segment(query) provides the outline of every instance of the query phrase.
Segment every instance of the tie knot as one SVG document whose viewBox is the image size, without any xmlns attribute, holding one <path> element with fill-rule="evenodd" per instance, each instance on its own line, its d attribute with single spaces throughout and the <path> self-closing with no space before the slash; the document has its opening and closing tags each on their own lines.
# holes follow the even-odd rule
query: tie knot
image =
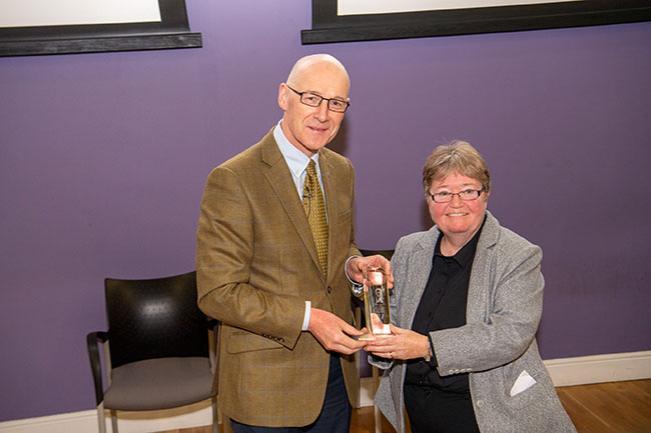
<svg viewBox="0 0 651 433">
<path fill-rule="evenodd" d="M 307 167 L 306 171 L 307 175 L 312 177 L 316 178 L 317 174 L 316 173 L 316 165 L 314 160 L 310 159 L 310 161 Z"/>
</svg>

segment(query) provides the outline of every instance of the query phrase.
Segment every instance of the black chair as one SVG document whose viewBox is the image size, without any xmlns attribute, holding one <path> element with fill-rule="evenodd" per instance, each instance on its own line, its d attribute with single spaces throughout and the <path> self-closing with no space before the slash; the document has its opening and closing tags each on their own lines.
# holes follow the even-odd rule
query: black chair
<svg viewBox="0 0 651 433">
<path fill-rule="evenodd" d="M 377 250 L 361 249 L 362 256 L 381 255 L 390 260 L 395 250 Z M 381 427 L 382 421 L 381 414 L 378 408 L 374 404 L 374 433 L 381 433 Z M 377 368 L 371 365 L 371 372 L 374 385 L 374 392 L 376 391 L 379 384 L 380 374 Z M 363 318 L 364 316 L 361 312 L 363 305 L 359 304 L 355 312 L 357 320 L 365 326 Z"/>
<path fill-rule="evenodd" d="M 197 307 L 196 272 L 190 272 L 185 274 L 156 279 L 136 280 L 105 279 L 105 288 L 108 328 L 108 332 L 93 332 L 87 335 L 87 345 L 94 382 L 100 433 L 106 433 L 104 409 L 109 409 L 113 433 L 118 433 L 116 411 L 141 411 L 169 409 L 201 401 L 210 398 L 212 403 L 213 431 L 217 433 L 217 398 L 213 383 L 217 368 L 214 353 L 218 338 L 217 321 L 208 319 Z M 99 349 L 99 343 L 103 343 L 105 355 L 103 361 L 108 387 L 103 388 Z M 214 345 L 210 343 L 209 335 L 213 336 Z"/>
<path fill-rule="evenodd" d="M 390 260 L 394 252 L 394 250 L 393 249 L 385 250 L 375 250 L 361 249 L 360 252 L 361 252 L 363 256 L 380 255 Z"/>
</svg>

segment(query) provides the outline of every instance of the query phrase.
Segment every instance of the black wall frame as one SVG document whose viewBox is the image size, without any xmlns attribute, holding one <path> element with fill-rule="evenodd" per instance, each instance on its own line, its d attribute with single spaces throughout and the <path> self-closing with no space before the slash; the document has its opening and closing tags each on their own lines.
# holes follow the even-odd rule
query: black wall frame
<svg viewBox="0 0 651 433">
<path fill-rule="evenodd" d="M 166 49 L 179 48 L 198 48 L 202 46 L 201 33 L 190 32 L 186 9 L 184 0 L 158 0 L 161 17 L 161 22 L 126 23 L 121 24 L 79 25 L 24 27 L 0 28 L 0 56 L 11 56 L 80 53 Z"/>
<path fill-rule="evenodd" d="M 337 11 L 337 0 L 312 0 L 312 29 L 301 30 L 302 44 L 309 44 L 440 36 L 572 27 L 647 21 L 651 21 L 651 0 L 590 0 L 563 2 L 552 2 L 538 4 L 413 12 L 338 16 Z"/>
</svg>

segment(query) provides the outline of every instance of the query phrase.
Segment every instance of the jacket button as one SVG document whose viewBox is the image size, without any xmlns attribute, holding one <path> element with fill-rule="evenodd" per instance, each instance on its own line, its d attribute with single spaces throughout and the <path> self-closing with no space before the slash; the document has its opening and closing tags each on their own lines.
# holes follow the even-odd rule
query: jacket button
<svg viewBox="0 0 651 433">
<path fill-rule="evenodd" d="M 330 294 L 331 294 L 333 290 L 332 287 L 328 286 L 327 289 L 327 293 Z"/>
<path fill-rule="evenodd" d="M 482 407 L 483 405 L 483 401 L 481 400 L 477 400 L 476 405 L 478 407 Z"/>
</svg>

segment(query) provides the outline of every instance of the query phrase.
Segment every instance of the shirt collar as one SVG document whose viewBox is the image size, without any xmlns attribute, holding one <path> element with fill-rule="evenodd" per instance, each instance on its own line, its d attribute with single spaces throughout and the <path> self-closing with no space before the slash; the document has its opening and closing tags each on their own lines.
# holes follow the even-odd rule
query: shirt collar
<svg viewBox="0 0 651 433">
<path fill-rule="evenodd" d="M 479 229 L 475 234 L 455 255 L 447 258 L 456 261 L 462 268 L 473 262 L 479 238 L 486 220 L 486 215 Z M 444 234 L 440 233 L 436 243 L 434 256 L 446 257 L 441 254 L 440 246 L 443 235 Z"/>
<path fill-rule="evenodd" d="M 314 160 L 318 168 L 319 156 L 319 152 L 316 153 L 310 158 L 299 150 L 293 145 L 289 141 L 282 130 L 281 125 L 282 120 L 280 120 L 274 129 L 273 134 L 275 140 L 291 172 L 296 178 L 300 178 L 302 174 L 306 169 L 311 159 Z"/>
</svg>

